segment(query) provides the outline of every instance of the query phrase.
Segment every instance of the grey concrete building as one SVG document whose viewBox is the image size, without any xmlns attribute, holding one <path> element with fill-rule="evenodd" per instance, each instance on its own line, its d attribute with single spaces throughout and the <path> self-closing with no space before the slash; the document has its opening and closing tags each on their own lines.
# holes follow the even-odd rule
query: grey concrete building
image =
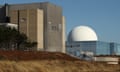
<svg viewBox="0 0 120 72">
<path fill-rule="evenodd" d="M 59 6 L 52 4 L 48 2 L 41 2 L 43 3 L 38 3 L 22 4 L 7 4 L 0 6 L 0 23 L 11 23 L 20 25 L 18 27 L 20 28 L 18 28 L 20 32 L 25 33 L 31 41 L 34 41 L 38 43 L 36 48 L 34 49 L 37 50 L 52 51 L 65 52 L 65 33 L 64 35 L 65 31 L 65 19 L 62 13 L 62 8 Z"/>
</svg>

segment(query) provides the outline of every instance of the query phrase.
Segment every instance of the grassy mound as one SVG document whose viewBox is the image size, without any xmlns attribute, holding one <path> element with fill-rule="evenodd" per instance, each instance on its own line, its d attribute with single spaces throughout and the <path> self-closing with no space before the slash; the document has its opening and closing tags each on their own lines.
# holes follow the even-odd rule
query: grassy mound
<svg viewBox="0 0 120 72">
<path fill-rule="evenodd" d="M 31 52 L 25 51 L 0 51 L 0 72 L 120 72 L 120 65 L 109 65 L 102 63 L 96 62 L 98 63 L 94 62 L 84 61 L 70 56 L 66 54 L 57 52 L 39 52 L 29 51 Z"/>
</svg>

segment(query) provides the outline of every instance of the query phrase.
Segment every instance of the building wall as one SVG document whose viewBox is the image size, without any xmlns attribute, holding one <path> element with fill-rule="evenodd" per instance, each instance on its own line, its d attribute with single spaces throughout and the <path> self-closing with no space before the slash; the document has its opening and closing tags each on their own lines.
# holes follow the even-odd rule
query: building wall
<svg viewBox="0 0 120 72">
<path fill-rule="evenodd" d="M 9 6 L 10 5 L 6 4 L 2 6 L 0 6 L 0 23 L 9 23 Z"/>
<path fill-rule="evenodd" d="M 20 32 L 26 34 L 29 38 L 28 27 L 28 21 L 29 23 L 28 14 L 28 10 L 19 10 L 19 17 L 18 15 L 19 23 L 19 30 Z M 13 13 L 13 15 L 14 15 L 14 14 Z"/>
<path fill-rule="evenodd" d="M 44 13 L 44 30 L 43 28 L 44 34 L 44 47 L 46 51 L 58 51 L 62 52 L 62 50 L 63 42 L 62 44 L 63 40 L 62 41 L 63 37 L 62 35 L 63 35 L 62 31 L 63 33 L 62 29 L 64 28 L 60 27 L 62 28 L 60 30 L 59 26 L 62 26 L 62 15 L 62 11 L 61 7 L 51 4 L 47 2 L 44 3 L 41 3 L 27 4 L 12 5 L 10 9 L 12 10 L 14 9 L 19 10 L 28 9 L 32 9 L 30 8 L 34 9 L 38 8 L 43 9 Z M 49 24 L 50 23 L 52 24 Z"/>
<path fill-rule="evenodd" d="M 18 24 L 19 23 L 19 31 L 22 33 L 26 34 L 29 40 L 33 42 L 37 42 L 37 44 L 38 42 L 37 49 L 43 49 L 43 11 L 39 9 L 25 9 L 23 10 L 12 10 L 10 11 L 11 23 L 15 23 Z M 18 20 L 19 18 L 19 21 Z"/>
<path fill-rule="evenodd" d="M 5 8 L 6 7 L 2 6 L 0 8 L 0 23 L 4 23 L 5 21 Z"/>
<path fill-rule="evenodd" d="M 45 23 L 44 28 L 44 30 L 45 34 L 44 32 L 45 39 L 44 37 L 45 41 L 44 44 L 46 52 L 47 51 L 58 51 L 62 52 L 62 29 L 64 28 L 59 28 L 59 26 L 62 26 L 62 9 L 59 7 L 58 6 L 47 3 L 46 3 L 43 9 L 44 9 L 45 12 L 44 17 L 44 25 Z"/>
<path fill-rule="evenodd" d="M 10 19 L 11 23 L 18 24 L 20 24 L 19 28 L 21 33 L 22 32 L 25 33 L 29 38 L 30 39 L 34 41 L 40 40 L 39 43 L 43 44 L 40 46 L 39 44 L 40 48 L 44 47 L 44 50 L 49 51 L 56 51 L 61 52 L 65 51 L 64 44 L 65 46 L 64 38 L 65 40 L 64 36 L 65 30 L 64 23 L 65 21 L 62 15 L 62 8 L 56 5 L 52 4 L 48 2 L 42 2 L 44 3 L 39 3 L 23 4 L 15 4 L 9 5 L 9 14 L 10 12 L 9 16 L 11 17 Z M 41 13 L 38 9 L 42 9 L 43 11 L 43 17 L 42 15 L 42 11 Z M 36 12 L 37 9 L 38 14 Z M 42 41 L 43 43 L 40 42 Z"/>
<path fill-rule="evenodd" d="M 66 42 L 66 38 L 65 35 L 66 37 L 65 33 L 66 35 L 65 26 L 65 17 L 63 15 L 62 20 L 62 26 L 60 27 L 64 28 L 62 30 L 62 44 L 63 42 L 62 47 L 63 48 L 62 51 L 64 54 L 66 51 L 65 45 L 66 46 L 65 40 Z"/>
<path fill-rule="evenodd" d="M 110 53 L 113 55 L 120 55 L 120 44 L 116 43 L 110 43 Z"/>
<path fill-rule="evenodd" d="M 97 41 L 96 54 L 97 55 L 110 55 L 110 43 L 107 42 Z"/>
<path fill-rule="evenodd" d="M 66 42 L 66 53 L 71 55 L 74 56 L 78 56 L 79 57 L 82 50 L 80 46 L 80 43 L 74 42 Z"/>
<path fill-rule="evenodd" d="M 80 47 L 82 51 L 87 52 L 94 52 L 92 53 L 96 54 L 96 41 L 81 41 L 80 43 Z"/>
<path fill-rule="evenodd" d="M 82 52 L 91 52 L 95 55 L 112 55 L 110 52 L 110 43 L 109 42 L 95 41 L 77 41 L 79 42 L 75 41 L 77 42 L 68 42 L 66 43 L 67 47 L 66 45 L 67 53 L 77 56 L 74 54 L 77 54 L 79 51 L 80 55 Z M 112 48 L 116 50 L 117 48 L 117 51 L 115 51 L 116 55 L 120 53 L 120 44 L 119 46 L 115 46 Z"/>
<path fill-rule="evenodd" d="M 43 35 L 44 31 L 43 33 L 44 28 L 43 19 L 44 16 L 42 15 L 44 14 L 43 11 L 43 10 L 38 9 L 37 12 L 37 38 L 38 42 L 37 40 L 38 46 L 37 47 L 38 49 L 36 50 L 44 50 L 44 44 L 43 46 L 44 40 L 44 35 L 43 37 L 44 33 Z"/>
<path fill-rule="evenodd" d="M 27 3 L 25 4 L 14 4 L 10 5 L 10 10 L 17 10 L 30 9 L 35 9 L 40 8 L 41 3 Z"/>
<path fill-rule="evenodd" d="M 116 55 L 120 55 L 120 44 L 116 44 Z"/>
<path fill-rule="evenodd" d="M 10 15 L 10 22 L 16 24 L 18 24 L 18 10 L 12 10 L 8 11 L 10 12 L 9 17 Z"/>
</svg>

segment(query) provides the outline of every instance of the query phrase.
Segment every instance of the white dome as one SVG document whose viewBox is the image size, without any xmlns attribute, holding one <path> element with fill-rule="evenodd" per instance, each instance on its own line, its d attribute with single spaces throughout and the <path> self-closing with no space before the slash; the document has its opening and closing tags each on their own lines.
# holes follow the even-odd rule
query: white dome
<svg viewBox="0 0 120 72">
<path fill-rule="evenodd" d="M 70 32 L 68 37 L 68 41 L 97 41 L 98 39 L 96 34 L 94 30 L 91 28 L 87 26 L 79 26 L 77 27 L 76 27 Z"/>
</svg>

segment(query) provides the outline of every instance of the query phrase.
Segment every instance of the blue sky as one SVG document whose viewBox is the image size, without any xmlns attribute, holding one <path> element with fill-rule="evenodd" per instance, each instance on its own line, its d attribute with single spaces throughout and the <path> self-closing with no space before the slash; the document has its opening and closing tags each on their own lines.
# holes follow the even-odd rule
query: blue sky
<svg viewBox="0 0 120 72">
<path fill-rule="evenodd" d="M 41 2 L 48 1 L 52 3 L 56 4 L 62 7 L 63 9 L 63 15 L 65 16 L 66 20 L 66 33 L 68 34 L 72 28 L 77 27 L 75 26 L 86 25 L 92 27 L 96 32 L 100 41 L 105 41 L 110 42 L 108 41 L 116 42 L 120 43 L 120 0 L 1 0 L 0 3 L 1 4 L 7 3 L 12 4 L 20 3 L 24 3 Z"/>
</svg>

